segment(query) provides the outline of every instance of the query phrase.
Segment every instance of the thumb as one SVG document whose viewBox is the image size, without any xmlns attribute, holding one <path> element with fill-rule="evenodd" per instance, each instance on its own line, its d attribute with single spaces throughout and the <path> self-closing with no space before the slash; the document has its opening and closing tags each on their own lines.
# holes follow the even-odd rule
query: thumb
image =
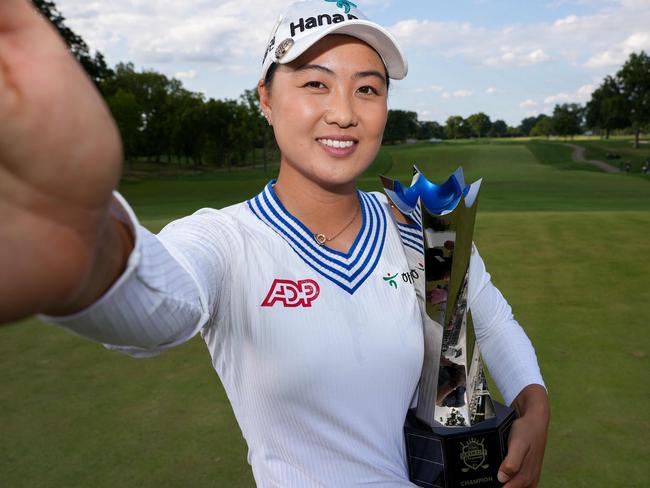
<svg viewBox="0 0 650 488">
<path fill-rule="evenodd" d="M 519 471 L 521 469 L 522 463 L 530 447 L 527 443 L 523 442 L 516 436 L 511 435 L 508 450 L 508 454 L 500 466 L 497 478 L 501 483 L 505 483 L 514 477 Z M 513 427 L 513 433 L 516 431 Z"/>
<path fill-rule="evenodd" d="M 10 32 L 15 30 L 34 25 L 39 19 L 36 8 L 32 6 L 31 2 L 24 0 L 2 0 L 0 3 L 0 30 L 4 33 Z"/>
</svg>

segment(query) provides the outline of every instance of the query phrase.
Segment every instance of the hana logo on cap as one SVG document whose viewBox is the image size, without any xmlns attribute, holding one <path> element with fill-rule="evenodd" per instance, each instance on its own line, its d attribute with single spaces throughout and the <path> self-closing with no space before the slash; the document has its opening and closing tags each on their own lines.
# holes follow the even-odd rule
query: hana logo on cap
<svg viewBox="0 0 650 488">
<path fill-rule="evenodd" d="M 337 7 L 344 9 L 345 9 L 345 13 L 349 13 L 352 7 L 357 8 L 357 5 L 347 0 L 325 0 L 326 2 L 335 3 L 336 3 Z"/>
<path fill-rule="evenodd" d="M 358 9 L 357 4 L 349 0 L 302 0 L 291 4 L 275 24 L 267 43 L 262 63 L 261 79 L 265 79 L 269 68 L 274 63 L 288 64 L 294 60 L 325 36 L 331 34 L 341 34 L 356 37 L 365 42 L 379 53 L 391 78 L 400 79 L 406 75 L 407 69 L 406 60 L 394 37 L 386 29 L 371 21 Z"/>
</svg>

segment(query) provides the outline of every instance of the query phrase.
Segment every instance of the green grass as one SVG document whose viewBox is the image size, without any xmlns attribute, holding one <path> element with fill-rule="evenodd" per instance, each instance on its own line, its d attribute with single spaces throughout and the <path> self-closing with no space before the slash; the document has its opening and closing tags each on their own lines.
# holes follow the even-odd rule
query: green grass
<svg viewBox="0 0 650 488">
<path fill-rule="evenodd" d="M 573 148 L 563 143 L 550 142 L 536 140 L 538 141 L 530 141 L 526 146 L 533 155 L 537 161 L 543 164 L 549 164 L 558 169 L 569 170 L 583 170 L 599 172 L 602 171 L 593 165 L 586 163 L 572 161 Z"/>
<path fill-rule="evenodd" d="M 391 153 L 394 161 L 391 174 L 406 181 L 410 181 L 411 167 L 415 162 L 433 181 L 441 181 L 459 166 L 463 166 L 468 182 L 483 177 L 483 188 L 481 192 L 481 211 L 589 211 L 612 210 L 650 210 L 650 194 L 648 190 L 648 181 L 623 175 L 559 168 L 569 149 L 564 146 L 545 146 L 550 143 L 533 141 L 521 144 L 512 142 L 484 144 L 468 143 L 446 143 L 435 145 L 424 144 L 383 148 Z M 377 189 L 379 184 L 373 179 L 363 179 L 362 187 Z"/>
<path fill-rule="evenodd" d="M 650 397 L 648 366 L 650 312 L 647 307 L 650 295 L 647 278 L 650 274 L 649 245 L 650 212 L 528 212 L 505 213 L 480 213 L 476 230 L 477 243 L 496 284 L 510 301 L 517 317 L 533 341 L 550 395 L 552 410 L 552 421 L 542 487 L 647 486 L 647 459 L 650 454 L 648 407 Z"/>
<path fill-rule="evenodd" d="M 533 342 L 549 389 L 553 415 L 541 487 L 647 486 L 647 460 L 650 455 L 648 409 L 650 395 L 648 367 L 650 308 L 650 258 L 650 181 L 634 177 L 579 170 L 566 160 L 569 149 L 539 140 L 502 143 L 461 142 L 384 148 L 360 184 L 367 189 L 377 189 L 376 175 L 384 172 L 408 182 L 413 162 L 437 181 L 462 164 L 470 179 L 484 177 L 475 237 L 493 279 L 505 295 Z M 151 360 L 132 360 L 51 326 L 29 320 L 0 330 L 0 488 L 45 487 L 253 487 L 246 448 L 228 402 L 200 338 Z M 147 226 L 155 231 L 172 218 L 205 206 L 221 207 L 257 193 L 273 174 L 240 171 L 228 174 L 123 183 L 121 188 Z"/>
<path fill-rule="evenodd" d="M 643 144 L 636 150 L 630 140 L 611 139 L 609 140 L 599 140 L 581 141 L 577 144 L 586 148 L 586 158 L 604 161 L 609 163 L 616 167 L 621 163 L 629 162 L 632 166 L 632 173 L 639 173 L 647 158 L 650 158 L 650 144 Z M 622 157 L 619 159 L 608 160 L 606 157 L 608 153 L 617 153 Z"/>
</svg>

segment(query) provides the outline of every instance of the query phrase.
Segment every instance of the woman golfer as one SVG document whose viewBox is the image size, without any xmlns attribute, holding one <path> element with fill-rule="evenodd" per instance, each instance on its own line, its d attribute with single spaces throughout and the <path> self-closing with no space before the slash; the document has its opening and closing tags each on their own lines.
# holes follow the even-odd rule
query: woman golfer
<svg viewBox="0 0 650 488">
<path fill-rule="evenodd" d="M 104 103 L 54 32 L 25 0 L 0 1 L 0 250 L 0 323 L 38 312 L 77 333 L 134 356 L 150 356 L 202 334 L 249 447 L 249 461 L 260 487 L 296 487 L 409 486 L 402 424 L 415 395 L 423 359 L 422 324 L 413 286 L 389 286 L 383 277 L 409 269 L 390 207 L 382 195 L 357 191 L 356 180 L 377 156 L 386 120 L 389 79 L 405 77 L 408 65 L 394 38 L 347 1 L 315 0 L 291 4 L 276 26 L 265 51 L 259 91 L 262 110 L 274 130 L 281 153 L 280 175 L 250 200 L 222 210 L 207 209 L 170 224 L 157 236 L 140 226 L 125 200 L 112 192 L 118 182 L 122 156 L 119 136 Z M 482 351 L 504 397 L 519 413 L 499 476 L 510 487 L 535 486 L 540 473 L 548 421 L 548 402 L 532 347 L 475 253 L 470 266 L 469 298 Z"/>
</svg>

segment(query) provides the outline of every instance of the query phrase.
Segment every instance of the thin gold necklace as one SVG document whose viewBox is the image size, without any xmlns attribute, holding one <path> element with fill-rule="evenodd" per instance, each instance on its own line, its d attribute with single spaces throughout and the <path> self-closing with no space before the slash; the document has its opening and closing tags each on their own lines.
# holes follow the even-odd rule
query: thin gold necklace
<svg viewBox="0 0 650 488">
<path fill-rule="evenodd" d="M 314 239 L 322 246 L 331 241 L 335 239 L 351 226 L 351 224 L 355 221 L 358 214 L 360 205 L 358 203 L 355 209 L 355 212 L 352 218 L 338 233 L 331 237 L 327 237 L 324 233 L 314 234 Z"/>
</svg>

